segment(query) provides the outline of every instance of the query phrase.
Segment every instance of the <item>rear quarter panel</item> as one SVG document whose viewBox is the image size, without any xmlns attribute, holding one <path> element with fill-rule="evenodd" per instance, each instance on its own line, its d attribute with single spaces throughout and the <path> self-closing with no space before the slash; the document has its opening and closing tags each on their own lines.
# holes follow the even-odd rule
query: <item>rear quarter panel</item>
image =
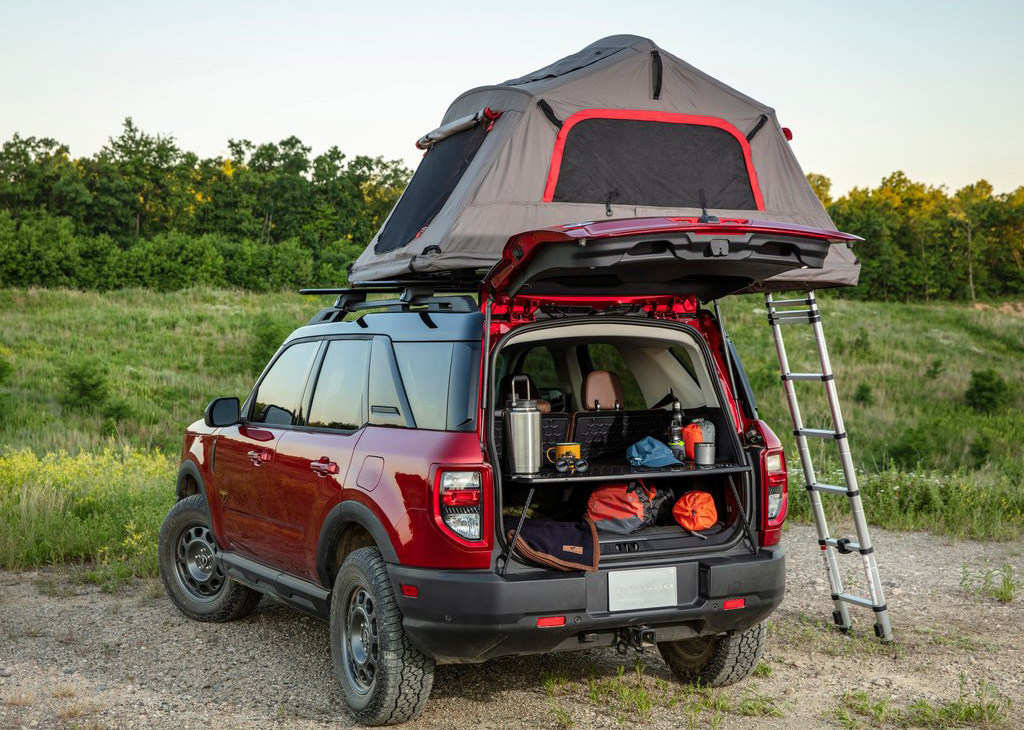
<svg viewBox="0 0 1024 730">
<path fill-rule="evenodd" d="M 490 566 L 493 537 L 488 529 L 478 547 L 463 546 L 447 535 L 435 521 L 432 500 L 436 498 L 432 480 L 437 465 L 482 467 L 480 443 L 476 432 L 451 432 L 367 426 L 356 448 L 340 499 L 360 502 L 377 516 L 390 538 L 399 562 L 404 565 L 419 567 L 464 568 L 486 568 Z M 359 486 L 357 480 L 364 462 L 371 468 L 374 459 L 383 459 L 384 465 L 377 481 Z M 324 504 L 319 519 L 321 525 L 334 504 Z M 493 510 L 493 495 L 485 490 L 484 500 Z M 485 514 L 484 526 L 492 524 L 492 518 Z"/>
</svg>

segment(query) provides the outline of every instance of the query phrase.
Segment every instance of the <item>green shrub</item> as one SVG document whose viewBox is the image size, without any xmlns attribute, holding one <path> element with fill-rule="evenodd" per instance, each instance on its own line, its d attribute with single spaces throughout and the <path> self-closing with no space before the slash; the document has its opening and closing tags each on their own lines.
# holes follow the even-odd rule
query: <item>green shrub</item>
<svg viewBox="0 0 1024 730">
<path fill-rule="evenodd" d="M 942 358 L 934 358 L 925 373 L 925 377 L 930 380 L 934 380 L 945 371 L 945 366 Z"/>
<path fill-rule="evenodd" d="M 260 373 L 280 346 L 291 330 L 287 324 L 273 318 L 268 314 L 264 312 L 258 315 L 253 322 L 251 329 L 250 344 L 250 371 L 254 374 Z"/>
<path fill-rule="evenodd" d="M 993 369 L 986 369 L 972 372 L 970 383 L 965 393 L 965 400 L 968 406 L 979 412 L 993 412 L 1004 404 L 1009 394 L 1009 390 L 1006 382 L 998 372 Z"/>
<path fill-rule="evenodd" d="M 859 404 L 866 405 L 870 405 L 874 403 L 874 397 L 873 390 L 870 384 L 866 383 L 860 383 L 857 387 L 853 396 L 853 400 Z"/>
<path fill-rule="evenodd" d="M 89 358 L 73 362 L 65 366 L 62 375 L 64 390 L 60 400 L 66 408 L 85 412 L 98 412 L 106 406 L 109 395 L 109 386 L 105 367 L 98 360 Z"/>
</svg>

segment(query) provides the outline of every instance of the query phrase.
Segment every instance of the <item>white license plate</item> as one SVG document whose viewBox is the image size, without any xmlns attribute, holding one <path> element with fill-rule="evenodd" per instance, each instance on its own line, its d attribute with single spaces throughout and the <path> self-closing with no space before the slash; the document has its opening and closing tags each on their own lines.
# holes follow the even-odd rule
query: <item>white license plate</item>
<svg viewBox="0 0 1024 730">
<path fill-rule="evenodd" d="M 676 569 L 671 567 L 635 570 L 613 571 L 608 574 L 608 604 L 610 612 L 665 607 L 677 605 L 677 586 Z"/>
</svg>

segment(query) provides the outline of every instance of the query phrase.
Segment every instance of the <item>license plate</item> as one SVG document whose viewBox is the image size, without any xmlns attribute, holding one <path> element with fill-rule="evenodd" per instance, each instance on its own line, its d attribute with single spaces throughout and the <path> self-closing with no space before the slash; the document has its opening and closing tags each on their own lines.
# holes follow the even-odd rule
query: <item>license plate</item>
<svg viewBox="0 0 1024 730">
<path fill-rule="evenodd" d="M 608 574 L 608 604 L 610 612 L 665 607 L 677 605 L 677 586 L 676 569 L 671 567 L 635 570 L 613 571 Z"/>
</svg>

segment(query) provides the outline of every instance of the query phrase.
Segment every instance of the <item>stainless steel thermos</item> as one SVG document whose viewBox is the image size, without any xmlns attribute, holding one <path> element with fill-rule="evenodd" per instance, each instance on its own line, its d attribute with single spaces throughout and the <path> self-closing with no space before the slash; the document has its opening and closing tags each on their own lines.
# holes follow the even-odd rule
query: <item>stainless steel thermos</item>
<svg viewBox="0 0 1024 730">
<path fill-rule="evenodd" d="M 529 381 L 526 376 L 517 376 L 512 383 L 512 394 L 504 412 L 505 453 L 509 469 L 516 474 L 535 474 L 539 472 L 542 464 L 541 443 L 541 415 L 535 400 L 529 399 Z M 523 398 L 519 397 L 518 385 L 522 385 Z"/>
</svg>

